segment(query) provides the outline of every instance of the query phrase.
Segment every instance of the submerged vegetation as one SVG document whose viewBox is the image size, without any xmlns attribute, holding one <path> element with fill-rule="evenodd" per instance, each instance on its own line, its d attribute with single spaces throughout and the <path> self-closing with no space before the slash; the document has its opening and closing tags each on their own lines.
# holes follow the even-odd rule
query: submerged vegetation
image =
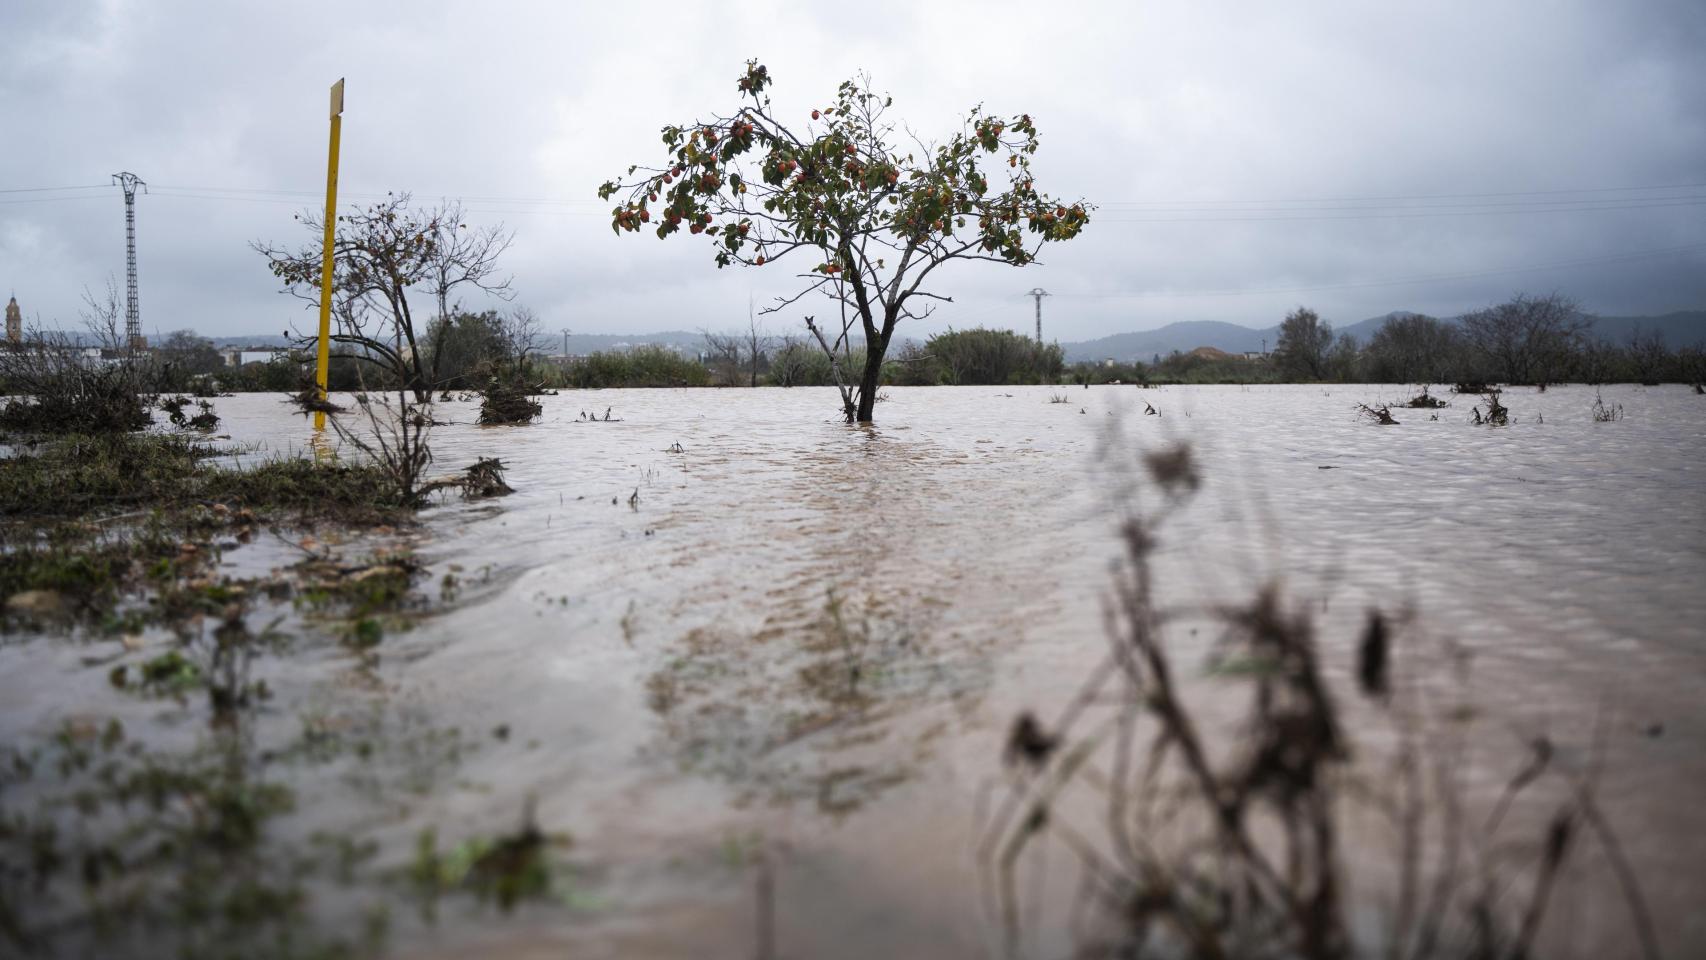
<svg viewBox="0 0 1706 960">
<path fill-rule="evenodd" d="M 212 462 L 232 452 L 178 435 L 118 435 L 49 440 L 0 461 L 0 536 L 6 551 L 0 570 L 0 595 L 6 598 L 4 621 L 40 624 L 91 622 L 117 631 L 168 618 L 200 588 L 184 593 L 187 584 L 199 583 L 216 560 L 221 544 L 240 546 L 271 524 L 301 528 L 331 522 L 343 527 L 398 523 L 407 519 L 404 506 L 381 469 L 369 466 L 281 458 L 241 470 Z M 156 599 L 142 606 L 120 604 L 124 598 L 147 595 Z"/>
<path fill-rule="evenodd" d="M 1605 404 L 1597 389 L 1594 402 L 1591 411 L 1594 422 L 1615 422 L 1621 420 L 1624 414 L 1622 404 L 1609 405 Z"/>
<path fill-rule="evenodd" d="M 399 533 L 412 527 L 412 511 L 436 490 L 454 489 L 471 498 L 507 494 L 501 462 L 487 457 L 450 479 L 426 480 L 425 419 L 410 408 L 388 421 L 380 397 L 357 405 L 375 434 L 364 439 L 336 416 L 332 422 L 363 456 L 348 460 L 289 458 L 232 464 L 242 453 L 193 435 L 106 432 L 18 440 L 0 464 L 0 633 L 45 640 L 60 634 L 91 645 L 86 667 L 104 672 L 111 703 L 80 702 L 55 734 L 36 745 L 19 739 L 0 758 L 0 953 L 35 955 L 326 958 L 376 955 L 388 934 L 392 901 L 425 894 L 414 881 L 377 863 L 379 845 L 358 835 L 322 830 L 304 838 L 290 823 L 311 801 L 302 784 L 339 770 L 366 779 L 390 775 L 375 760 L 395 751 L 443 753 L 434 766 L 453 762 L 454 735 L 414 746 L 380 729 L 359 736 L 351 717 L 363 698 L 350 688 L 336 723 L 299 720 L 300 690 L 278 712 L 280 688 L 293 686 L 293 671 L 266 666 L 315 649 L 338 649 L 361 687 L 371 685 L 386 639 L 432 610 L 432 601 L 416 588 L 424 569 Z M 462 881 L 431 891 L 431 904 L 464 889 L 508 909 L 524 898 L 553 895 L 538 877 L 558 875 L 556 847 L 537 832 L 459 845 L 478 852 Z M 222 561 L 265 535 L 287 550 L 282 564 L 233 573 Z M 139 701 L 205 719 L 205 734 L 180 723 L 129 723 Z M 455 597 L 448 579 L 441 600 Z"/>
<path fill-rule="evenodd" d="M 1509 409 L 1501 403 L 1502 390 L 1494 389 L 1488 389 L 1482 398 L 1487 409 L 1484 416 L 1479 406 L 1472 408 L 1473 422 L 1479 424 L 1502 426 L 1507 425 L 1509 421 Z"/>
<path fill-rule="evenodd" d="M 542 413 L 542 406 L 532 398 L 528 385 L 493 376 L 481 392 L 481 402 L 479 422 L 483 425 L 525 424 L 537 419 Z"/>
<path fill-rule="evenodd" d="M 1399 423 L 1392 414 L 1388 405 L 1380 404 L 1372 407 L 1365 404 L 1358 404 L 1358 414 L 1360 418 L 1378 425 L 1398 425 Z"/>
<path fill-rule="evenodd" d="M 1363 700 L 1354 722 L 1317 637 L 1311 603 L 1292 600 L 1271 583 L 1242 604 L 1200 610 L 1169 605 L 1155 590 L 1154 556 L 1169 519 L 1183 509 L 1200 482 L 1186 446 L 1146 460 L 1161 506 L 1147 512 L 1127 493 L 1122 524 L 1124 552 L 1107 605 L 1108 654 L 1051 727 L 1029 712 L 1015 718 L 1005 753 L 1012 781 L 980 848 L 1009 938 L 1016 943 L 1023 920 L 1020 875 L 1028 850 L 1058 842 L 1083 867 L 1078 906 L 1089 917 L 1077 955 L 1088 957 L 1377 957 L 1531 957 L 1565 863 L 1585 845 L 1596 845 L 1612 863 L 1631 925 L 1630 952 L 1651 958 L 1659 952 L 1640 890 L 1624 864 L 1620 844 L 1596 802 L 1594 774 L 1560 763 L 1544 736 L 1530 743 L 1496 798 L 1472 795 L 1462 767 L 1476 707 L 1468 696 L 1463 653 L 1447 643 L 1431 657 L 1416 654 L 1410 618 L 1368 611 L 1350 673 Z M 1176 659 L 1173 644 L 1187 632 L 1213 635 L 1202 693 Z M 1369 813 L 1392 842 L 1388 852 L 1349 849 L 1348 836 L 1357 813 Z M 1539 823 L 1533 856 L 1510 858 L 1498 854 L 1518 823 Z M 1243 718 L 1227 723 L 1227 698 L 1244 705 Z"/>
</svg>

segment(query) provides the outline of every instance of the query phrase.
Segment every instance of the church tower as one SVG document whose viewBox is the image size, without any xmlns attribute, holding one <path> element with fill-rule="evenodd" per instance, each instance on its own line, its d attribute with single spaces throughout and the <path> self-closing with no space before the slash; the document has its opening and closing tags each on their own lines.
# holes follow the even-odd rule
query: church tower
<svg viewBox="0 0 1706 960">
<path fill-rule="evenodd" d="M 11 345 L 16 346 L 21 345 L 23 336 L 21 310 L 14 296 L 9 301 L 5 310 L 5 322 L 7 342 Z"/>
</svg>

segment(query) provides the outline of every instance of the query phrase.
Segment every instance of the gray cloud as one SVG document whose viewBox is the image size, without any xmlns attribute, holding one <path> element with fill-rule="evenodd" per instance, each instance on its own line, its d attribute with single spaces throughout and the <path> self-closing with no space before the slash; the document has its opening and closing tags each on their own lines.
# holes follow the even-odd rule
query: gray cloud
<svg viewBox="0 0 1706 960">
<path fill-rule="evenodd" d="M 157 1 L 7 5 L 0 15 L 7 55 L 0 62 L 0 190 L 102 184 L 116 170 L 135 170 L 154 190 L 138 202 L 143 318 L 150 331 L 190 326 L 211 334 L 272 332 L 302 318 L 300 305 L 282 296 L 247 241 L 296 237 L 291 212 L 310 205 L 323 182 L 326 86 L 348 77 L 342 188 L 350 200 L 406 188 L 422 198 L 463 197 L 477 222 L 506 221 L 518 234 L 509 262 L 520 297 L 556 328 L 622 333 L 744 324 L 748 300 L 790 292 L 778 271 L 715 270 L 703 245 L 611 233 L 594 187 L 631 163 L 658 159 L 657 127 L 731 106 L 734 78 L 751 55 L 771 66 L 778 107 L 803 114 L 861 69 L 896 97 L 896 113 L 923 135 L 950 130 L 968 105 L 1036 116 L 1043 136 L 1039 183 L 1102 204 L 1086 235 L 1024 272 L 979 264 L 943 278 L 957 301 L 911 333 L 951 324 L 1027 327 L 1031 308 L 1021 291 L 1040 284 L 1059 295 L 1045 307 L 1049 334 L 1071 340 L 1191 318 L 1267 325 L 1301 302 L 1342 323 L 1397 308 L 1452 313 L 1524 290 L 1563 290 L 1603 313 L 1653 312 L 1706 306 L 1706 186 L 1629 192 L 1606 188 L 1706 183 L 1706 8 L 1696 2 L 1365 5 L 1361 3 L 864 4 L 857 15 L 817 5 L 769 3 L 644 8 L 558 4 L 300 4 L 283 7 Z M 0 283 L 48 325 L 74 322 L 80 289 L 123 271 L 122 207 L 116 187 L 59 194 L 0 193 Z"/>
</svg>

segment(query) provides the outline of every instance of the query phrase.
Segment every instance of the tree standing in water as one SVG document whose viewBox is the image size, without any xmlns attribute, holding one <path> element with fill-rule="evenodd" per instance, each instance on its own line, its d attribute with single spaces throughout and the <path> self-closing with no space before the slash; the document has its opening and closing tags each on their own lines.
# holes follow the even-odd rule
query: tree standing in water
<svg viewBox="0 0 1706 960">
<path fill-rule="evenodd" d="M 1300 307 L 1287 315 L 1280 326 L 1279 336 L 1274 353 L 1274 361 L 1285 376 L 1295 381 L 1321 380 L 1326 378 L 1328 355 L 1333 342 L 1333 330 L 1330 324 L 1321 321 L 1317 313 L 1307 307 Z"/>
<path fill-rule="evenodd" d="M 765 266 L 794 256 L 800 288 L 765 311 L 776 312 L 810 297 L 823 296 L 838 315 L 833 323 L 805 322 L 831 360 L 848 423 L 870 423 L 884 359 L 898 322 L 928 315 L 934 302 L 952 300 L 923 286 L 941 265 L 954 260 L 983 260 L 1019 267 L 1034 262 L 1043 244 L 1077 237 L 1089 220 L 1089 204 L 1057 200 L 1035 189 L 1030 166 L 1039 142 L 1031 117 L 1002 118 L 973 107 L 960 130 L 940 144 L 901 145 L 885 115 L 893 100 L 872 92 L 868 78 L 843 82 L 829 105 L 813 110 L 797 132 L 781 121 L 765 92 L 771 81 L 766 68 L 751 60 L 737 84 L 743 102 L 732 114 L 661 130 L 667 156 L 662 167 L 631 166 L 625 178 L 604 182 L 598 195 L 619 200 L 611 215 L 616 233 L 651 229 L 662 239 L 683 231 L 712 239 L 717 266 Z M 864 337 L 864 362 L 855 384 L 848 374 L 855 331 Z"/>
</svg>

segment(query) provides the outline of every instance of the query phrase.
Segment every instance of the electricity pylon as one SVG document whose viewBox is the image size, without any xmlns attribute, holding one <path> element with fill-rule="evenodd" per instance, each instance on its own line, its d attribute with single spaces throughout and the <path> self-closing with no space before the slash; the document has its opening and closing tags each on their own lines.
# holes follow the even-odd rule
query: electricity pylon
<svg viewBox="0 0 1706 960">
<path fill-rule="evenodd" d="M 129 171 L 113 174 L 113 181 L 120 186 L 124 194 L 126 211 L 127 275 L 126 328 L 126 350 L 133 352 L 142 348 L 146 345 L 141 334 L 139 311 L 134 200 L 139 185 L 147 193 L 146 183 Z"/>
<path fill-rule="evenodd" d="M 1036 340 L 1039 345 L 1043 342 L 1041 316 L 1041 299 L 1051 294 L 1039 287 L 1027 292 L 1026 294 L 1035 298 L 1036 306 Z"/>
</svg>

